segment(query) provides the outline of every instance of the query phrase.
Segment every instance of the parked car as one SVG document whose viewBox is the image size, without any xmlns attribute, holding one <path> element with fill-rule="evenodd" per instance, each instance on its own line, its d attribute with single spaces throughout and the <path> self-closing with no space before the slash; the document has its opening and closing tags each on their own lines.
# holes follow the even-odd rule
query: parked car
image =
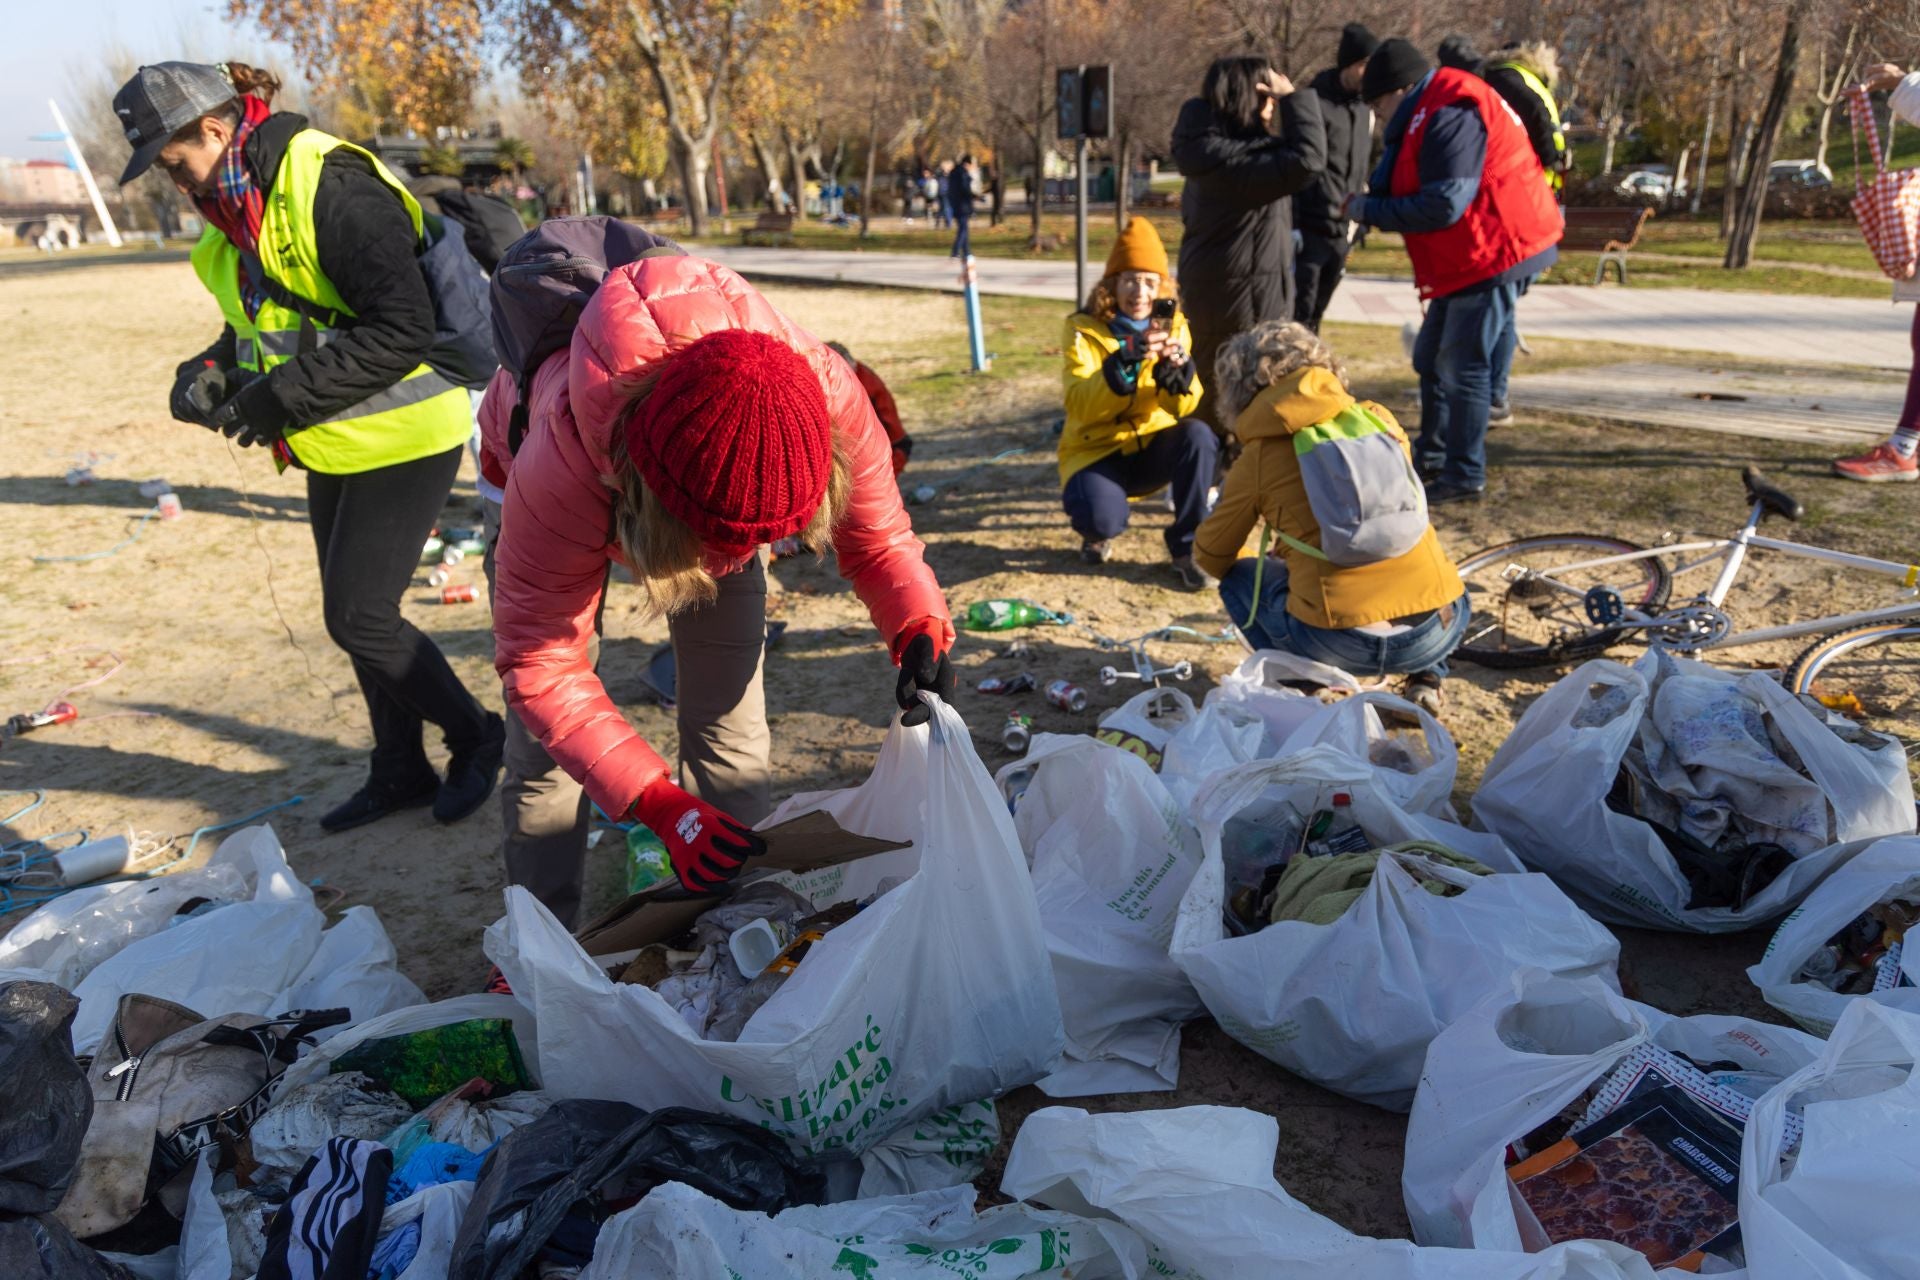
<svg viewBox="0 0 1920 1280">
<path fill-rule="evenodd" d="M 1663 202 L 1672 196 L 1684 196 L 1689 190 L 1686 179 L 1682 177 L 1676 182 L 1669 168 L 1663 165 L 1645 165 L 1626 172 L 1615 185 L 1616 192 L 1623 196 Z"/>
<path fill-rule="evenodd" d="M 1833 172 L 1824 164 L 1814 160 L 1776 160 L 1769 165 L 1768 182 L 1770 187 L 1788 184 L 1805 189 L 1822 189 L 1832 186 Z"/>
</svg>

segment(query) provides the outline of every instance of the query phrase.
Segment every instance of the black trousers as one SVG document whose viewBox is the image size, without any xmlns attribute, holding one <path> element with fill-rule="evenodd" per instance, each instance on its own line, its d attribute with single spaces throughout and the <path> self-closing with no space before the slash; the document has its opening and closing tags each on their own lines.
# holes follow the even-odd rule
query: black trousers
<svg viewBox="0 0 1920 1280">
<path fill-rule="evenodd" d="M 1343 276 L 1350 243 L 1345 237 L 1328 237 L 1306 234 L 1295 262 L 1295 320 L 1317 332 L 1335 290 Z"/>
<path fill-rule="evenodd" d="M 1198 418 L 1187 418 L 1175 426 L 1150 434 L 1141 450 L 1130 454 L 1115 452 L 1076 472 L 1065 484 L 1061 502 L 1073 528 L 1083 539 L 1104 541 L 1118 536 L 1129 525 L 1130 513 L 1129 497 L 1146 495 L 1166 484 L 1170 488 L 1176 515 L 1163 534 L 1171 557 L 1189 556 L 1196 532 L 1207 512 L 1207 496 L 1216 472 L 1218 441 L 1211 428 Z"/>
<path fill-rule="evenodd" d="M 379 789 L 412 790 L 434 776 L 423 747 L 423 724 L 437 724 L 451 750 L 472 747 L 484 737 L 488 723 L 484 709 L 464 687 L 434 642 L 401 616 L 400 601 L 419 565 L 421 549 L 441 512 L 459 466 L 463 445 L 440 454 L 352 475 L 307 474 L 311 521 L 321 574 L 324 618 L 328 635 L 350 657 L 368 707 L 373 739 L 369 784 Z"/>
</svg>

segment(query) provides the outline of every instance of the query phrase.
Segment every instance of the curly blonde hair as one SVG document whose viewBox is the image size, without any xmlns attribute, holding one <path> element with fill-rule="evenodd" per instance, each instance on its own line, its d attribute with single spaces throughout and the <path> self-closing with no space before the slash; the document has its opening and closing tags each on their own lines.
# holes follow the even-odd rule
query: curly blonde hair
<svg viewBox="0 0 1920 1280">
<path fill-rule="evenodd" d="M 1225 421 L 1236 419 L 1263 389 L 1305 368 L 1316 367 L 1330 370 L 1345 388 L 1349 382 L 1344 367 L 1329 345 L 1307 327 L 1294 322 L 1266 321 L 1230 339 L 1216 353 L 1213 385 L 1225 408 Z"/>
<path fill-rule="evenodd" d="M 616 476 L 605 481 L 618 495 L 615 505 L 615 538 L 652 614 L 666 618 L 710 603 L 717 598 L 717 582 L 706 566 L 704 545 L 696 532 L 666 509 L 649 491 L 638 468 L 629 459 L 624 426 L 615 432 L 610 445 Z M 823 556 L 845 514 L 852 488 L 851 466 L 836 437 L 833 444 L 828 483 L 820 505 L 797 537 L 803 547 L 817 557 Z M 649 394 L 661 366 L 642 382 L 625 413 L 636 413 Z"/>
</svg>

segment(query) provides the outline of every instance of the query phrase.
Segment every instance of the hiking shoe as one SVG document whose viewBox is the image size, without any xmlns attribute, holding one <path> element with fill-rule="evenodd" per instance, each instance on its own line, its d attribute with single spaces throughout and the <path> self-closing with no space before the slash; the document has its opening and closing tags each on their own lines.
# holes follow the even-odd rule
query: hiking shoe
<svg viewBox="0 0 1920 1280">
<path fill-rule="evenodd" d="M 1444 481 L 1436 479 L 1425 484 L 1426 501 L 1429 507 L 1433 507 L 1462 502 L 1479 502 L 1485 497 L 1485 486 L 1477 488 L 1460 487 Z"/>
<path fill-rule="evenodd" d="M 1424 672 L 1409 676 L 1402 686 L 1401 694 L 1403 698 L 1431 714 L 1437 716 L 1445 704 L 1442 679 L 1430 673 Z"/>
<path fill-rule="evenodd" d="M 504 723 L 500 715 L 488 713 L 486 731 L 479 743 L 453 752 L 448 763 L 447 775 L 433 800 L 433 816 L 442 823 L 451 823 L 467 816 L 476 810 L 492 792 L 503 759 L 505 738 Z"/>
<path fill-rule="evenodd" d="M 324 831 L 335 833 L 362 826 L 394 813 L 432 803 L 440 786 L 440 780 L 430 772 L 415 785 L 395 788 L 378 785 L 371 781 L 361 787 L 346 801 L 320 817 L 319 824 Z"/>
<path fill-rule="evenodd" d="M 1085 539 L 1082 544 L 1079 554 L 1083 562 L 1092 565 L 1102 564 L 1110 560 L 1113 553 L 1113 545 L 1111 540 L 1103 540 Z"/>
<path fill-rule="evenodd" d="M 1499 425 L 1511 421 L 1512 415 L 1510 403 L 1505 401 L 1497 401 L 1490 404 L 1488 421 L 1490 426 Z"/>
<path fill-rule="evenodd" d="M 1171 567 L 1181 589 L 1189 591 L 1200 591 L 1217 586 L 1217 581 L 1198 567 L 1192 557 L 1189 555 L 1172 558 Z"/>
<path fill-rule="evenodd" d="M 1882 442 L 1867 453 L 1853 457 L 1837 459 L 1831 464 L 1833 472 L 1840 477 L 1867 483 L 1910 482 L 1920 478 L 1920 458 L 1904 456 L 1888 442 Z"/>
</svg>

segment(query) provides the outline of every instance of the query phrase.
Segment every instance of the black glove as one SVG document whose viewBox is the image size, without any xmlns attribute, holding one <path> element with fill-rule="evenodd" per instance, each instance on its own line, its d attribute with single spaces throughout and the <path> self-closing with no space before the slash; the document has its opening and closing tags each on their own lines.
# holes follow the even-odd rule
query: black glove
<svg viewBox="0 0 1920 1280">
<path fill-rule="evenodd" d="M 1160 390 L 1176 397 L 1185 395 L 1193 383 L 1196 370 L 1190 357 L 1175 365 L 1170 365 L 1163 359 L 1156 361 L 1154 372 L 1155 383 Z"/>
<path fill-rule="evenodd" d="M 210 424 L 244 446 L 268 446 L 282 438 L 291 421 L 284 407 L 275 395 L 267 378 L 254 377 L 243 385 L 214 411 Z"/>
<path fill-rule="evenodd" d="M 1128 345 L 1124 344 L 1108 355 L 1102 363 L 1101 370 L 1109 389 L 1117 396 L 1132 396 L 1137 388 L 1137 381 L 1140 358 L 1130 353 Z"/>
<path fill-rule="evenodd" d="M 924 723 L 931 718 L 931 708 L 917 697 L 920 690 L 931 692 L 950 702 L 956 689 L 957 680 L 946 652 L 937 647 L 935 635 L 929 629 L 918 629 L 901 653 L 895 700 L 902 710 L 901 724 L 910 727 Z M 910 623 L 907 630 L 914 633 L 921 623 Z"/>
<path fill-rule="evenodd" d="M 170 413 L 175 420 L 212 428 L 211 414 L 227 396 L 227 374 L 215 361 L 208 360 L 188 368 L 177 378 L 169 398 Z"/>
</svg>

